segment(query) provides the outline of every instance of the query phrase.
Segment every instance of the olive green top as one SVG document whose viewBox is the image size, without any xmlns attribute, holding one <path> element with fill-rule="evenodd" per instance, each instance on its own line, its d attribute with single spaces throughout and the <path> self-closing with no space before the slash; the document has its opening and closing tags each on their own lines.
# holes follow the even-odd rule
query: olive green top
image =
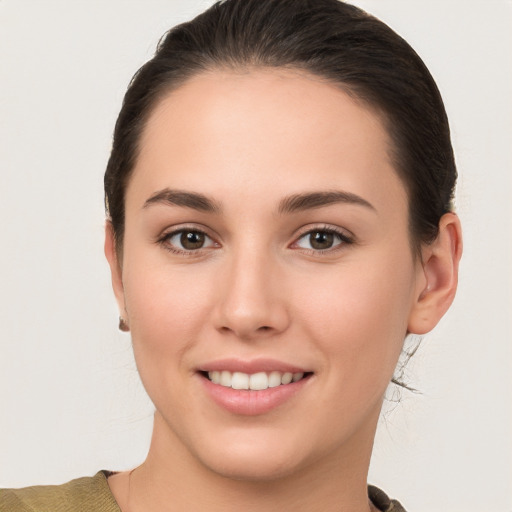
<svg viewBox="0 0 512 512">
<path fill-rule="evenodd" d="M 61 485 L 53 485 L 35 486 L 18 489 L 0 489 L 0 512 L 121 512 L 111 492 L 107 482 L 108 472 L 99 471 L 94 477 L 82 477 Z"/>
<path fill-rule="evenodd" d="M 107 482 L 107 476 L 112 473 L 105 471 L 100 471 L 95 476 L 79 478 L 61 485 L 32 486 L 20 489 L 0 489 L 0 512 L 121 512 L 111 492 Z M 406 512 L 396 500 L 390 500 L 384 492 L 374 486 L 369 486 L 368 490 L 370 498 L 377 508 L 383 512 Z"/>
</svg>

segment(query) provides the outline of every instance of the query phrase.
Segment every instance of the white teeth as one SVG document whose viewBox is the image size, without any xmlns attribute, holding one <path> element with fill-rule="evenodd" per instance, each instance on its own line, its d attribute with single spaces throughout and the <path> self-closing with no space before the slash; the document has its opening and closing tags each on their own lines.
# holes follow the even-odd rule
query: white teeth
<svg viewBox="0 0 512 512">
<path fill-rule="evenodd" d="M 291 383 L 293 376 L 294 375 L 290 372 L 287 372 L 283 374 L 281 378 L 281 384 L 285 385 Z"/>
<path fill-rule="evenodd" d="M 244 373 L 238 372 L 234 372 L 232 375 L 231 383 L 231 387 L 234 389 L 249 389 L 249 375 Z"/>
<path fill-rule="evenodd" d="M 269 374 L 269 387 L 276 387 L 280 385 L 281 385 L 281 379 L 282 375 L 280 372 L 274 371 Z"/>
<path fill-rule="evenodd" d="M 220 375 L 220 379 L 219 384 L 223 386 L 230 387 L 231 387 L 231 383 L 232 379 L 231 372 L 227 371 L 222 371 Z"/>
<path fill-rule="evenodd" d="M 301 380 L 304 376 L 304 372 L 295 372 L 297 373 L 273 371 L 268 374 L 264 372 L 260 372 L 250 375 L 242 372 L 216 371 L 207 372 L 209 378 L 213 383 L 239 390 L 263 390 L 281 385 L 286 385 Z"/>
<path fill-rule="evenodd" d="M 249 389 L 254 390 L 266 390 L 269 386 L 269 380 L 267 374 L 263 372 L 259 372 L 261 373 L 252 374 L 249 379 Z"/>
</svg>

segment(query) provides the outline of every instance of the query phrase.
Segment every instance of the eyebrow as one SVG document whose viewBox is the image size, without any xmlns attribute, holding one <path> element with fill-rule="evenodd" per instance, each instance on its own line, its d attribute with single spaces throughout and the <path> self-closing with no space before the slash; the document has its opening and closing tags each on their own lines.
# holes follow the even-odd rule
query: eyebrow
<svg viewBox="0 0 512 512">
<path fill-rule="evenodd" d="M 164 204 L 185 207 L 208 213 L 217 213 L 221 210 L 220 205 L 213 200 L 200 193 L 190 192 L 166 188 L 157 192 L 145 201 L 143 208 L 146 208 L 153 204 Z"/>
<path fill-rule="evenodd" d="M 324 207 L 333 204 L 341 203 L 357 205 L 365 207 L 371 210 L 376 211 L 375 207 L 365 199 L 353 193 L 342 191 L 320 191 L 295 194 L 281 200 L 278 209 L 278 214 L 289 214 L 295 212 Z M 165 188 L 157 192 L 145 201 L 143 208 L 146 208 L 153 204 L 161 204 L 185 207 L 208 213 L 221 213 L 221 205 L 214 200 L 200 193 Z"/>
<path fill-rule="evenodd" d="M 279 205 L 278 212 L 281 214 L 285 214 L 312 209 L 319 208 L 333 204 L 341 203 L 357 205 L 376 211 L 375 207 L 365 199 L 353 193 L 342 191 L 321 191 L 319 192 L 313 192 L 297 194 L 292 195 L 282 200 Z"/>
</svg>

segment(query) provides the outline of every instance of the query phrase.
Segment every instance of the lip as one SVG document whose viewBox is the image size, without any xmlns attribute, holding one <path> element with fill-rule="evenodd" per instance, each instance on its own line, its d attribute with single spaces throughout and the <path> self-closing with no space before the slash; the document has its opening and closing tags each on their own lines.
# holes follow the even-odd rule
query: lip
<svg viewBox="0 0 512 512">
<path fill-rule="evenodd" d="M 261 372 L 267 372 L 278 371 L 284 373 L 288 372 L 295 373 L 301 372 L 304 373 L 311 373 L 312 370 L 277 360 L 268 358 L 260 358 L 248 361 L 234 358 L 229 358 L 212 361 L 204 364 L 197 369 L 201 372 L 220 371 L 240 372 L 250 374 Z"/>
<path fill-rule="evenodd" d="M 244 361 L 236 359 L 224 359 L 202 364 L 197 373 L 206 394 L 217 406 L 232 414 L 247 416 L 255 416 L 268 413 L 287 403 L 307 386 L 313 376 L 311 371 L 298 366 L 271 359 L 260 359 L 249 361 Z M 221 371 L 223 370 L 252 374 L 260 372 L 269 372 L 274 371 L 295 373 L 300 372 L 307 374 L 303 379 L 292 383 L 262 390 L 238 390 L 212 383 L 204 374 L 210 371 Z"/>
</svg>

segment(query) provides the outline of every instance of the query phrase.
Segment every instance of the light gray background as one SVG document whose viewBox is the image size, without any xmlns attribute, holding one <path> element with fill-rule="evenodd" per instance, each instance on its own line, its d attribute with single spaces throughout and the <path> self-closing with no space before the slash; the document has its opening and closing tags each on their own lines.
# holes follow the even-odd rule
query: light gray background
<svg viewBox="0 0 512 512">
<path fill-rule="evenodd" d="M 192 0 L 72 0 L 0 0 L 0 245 L 0 487 L 61 482 L 105 468 L 126 469 L 142 461 L 147 450 L 153 411 L 139 383 L 131 353 L 129 337 L 117 331 L 117 313 L 102 250 L 103 232 L 102 177 L 108 154 L 113 126 L 126 85 L 136 69 L 150 56 L 160 35 L 173 24 L 187 19 L 211 2 Z M 423 392 L 419 395 L 405 393 L 401 404 L 387 403 L 376 442 L 370 480 L 398 498 L 413 512 L 512 511 L 511 346 L 512 235 L 511 94 L 512 2 L 504 0 L 361 0 L 353 2 L 383 19 L 408 40 L 428 64 L 444 96 L 451 123 L 460 176 L 456 205 L 464 226 L 465 246 L 458 296 L 450 313 L 424 342 L 408 369 L 409 382 Z"/>
</svg>

